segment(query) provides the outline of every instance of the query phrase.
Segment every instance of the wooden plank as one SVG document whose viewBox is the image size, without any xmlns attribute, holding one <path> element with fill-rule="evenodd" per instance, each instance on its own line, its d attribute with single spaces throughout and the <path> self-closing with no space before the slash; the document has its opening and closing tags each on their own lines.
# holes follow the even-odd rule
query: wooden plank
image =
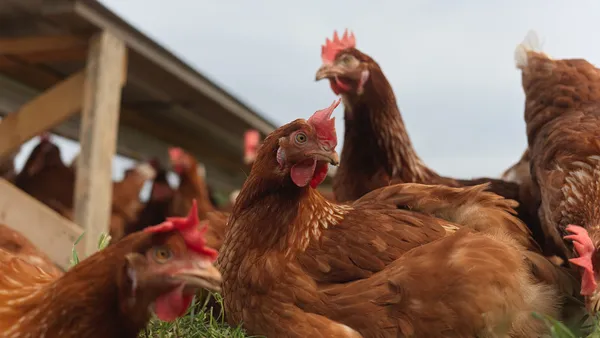
<svg viewBox="0 0 600 338">
<path fill-rule="evenodd" d="M 57 50 L 62 50 L 72 48 L 86 46 L 88 42 L 86 39 L 79 36 L 67 35 L 53 35 L 49 36 L 39 36 L 7 38 L 0 38 L 0 55 L 18 55 Z"/>
<path fill-rule="evenodd" d="M 76 47 L 74 48 L 64 49 L 38 52 L 29 54 L 20 55 L 18 58 L 23 61 L 30 64 L 50 64 L 72 62 L 84 62 L 87 57 L 87 47 Z"/>
<path fill-rule="evenodd" d="M 63 79 L 57 75 L 52 73 L 16 60 L 14 58 L 0 55 L 0 72 L 12 78 L 17 79 L 37 88 L 44 90 L 61 81 Z"/>
<path fill-rule="evenodd" d="M 64 269 L 68 269 L 70 265 L 71 249 L 73 244 L 82 232 L 82 229 L 72 222 L 68 220 L 5 180 L 0 178 L 0 222 L 20 232 L 24 235 L 35 245 L 44 252 L 59 266 Z"/>
<path fill-rule="evenodd" d="M 85 234 L 81 242 L 81 252 L 83 257 L 87 257 L 96 251 L 98 239 L 103 232 L 108 232 L 112 198 L 112 160 L 116 152 L 117 135 L 122 86 L 125 82 L 124 68 L 126 50 L 123 42 L 108 32 L 102 32 L 93 38 L 90 46 L 86 70 L 86 76 L 80 133 L 81 150 L 77 165 L 77 175 L 75 191 L 75 222 L 83 227 Z"/>
<path fill-rule="evenodd" d="M 67 119 L 81 110 L 83 98 L 84 72 L 79 72 L 62 81 L 24 105 L 16 112 L 9 115 L 0 122 L 0 159 L 15 150 L 28 140 L 44 131 L 55 127 Z"/>
</svg>

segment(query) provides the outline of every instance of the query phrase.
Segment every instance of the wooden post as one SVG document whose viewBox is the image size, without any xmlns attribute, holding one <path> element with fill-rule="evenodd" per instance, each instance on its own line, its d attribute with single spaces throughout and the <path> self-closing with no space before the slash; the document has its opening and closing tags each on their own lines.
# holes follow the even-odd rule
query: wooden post
<svg viewBox="0 0 600 338">
<path fill-rule="evenodd" d="M 102 232 L 108 232 L 112 200 L 112 162 L 116 149 L 117 134 L 121 97 L 121 91 L 125 81 L 126 73 L 126 51 L 124 43 L 116 37 L 105 31 L 92 38 L 88 55 L 79 141 L 82 146 L 77 165 L 77 176 L 75 190 L 75 222 L 83 227 L 85 234 L 77 248 L 83 259 L 97 251 L 97 243 Z"/>
</svg>

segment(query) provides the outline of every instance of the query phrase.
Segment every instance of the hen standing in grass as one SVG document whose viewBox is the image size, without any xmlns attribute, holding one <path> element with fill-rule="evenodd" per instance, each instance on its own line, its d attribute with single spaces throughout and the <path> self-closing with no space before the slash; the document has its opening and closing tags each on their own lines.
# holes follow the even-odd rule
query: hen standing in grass
<svg viewBox="0 0 600 338">
<path fill-rule="evenodd" d="M 595 312 L 600 310 L 600 289 L 597 285 L 600 271 L 600 254 L 596 248 L 600 243 L 600 70 L 585 60 L 581 59 L 554 60 L 539 50 L 538 39 L 534 32 L 530 32 L 523 43 L 518 46 L 515 52 L 516 65 L 522 72 L 522 84 L 526 96 L 525 107 L 525 117 L 529 147 L 531 155 L 531 172 L 534 191 L 540 196 L 541 202 L 539 214 L 544 230 L 574 265 L 580 267 L 582 282 L 581 294 L 585 296 L 588 309 Z"/>
<path fill-rule="evenodd" d="M 216 251 L 204 246 L 203 232 L 199 228 L 195 203 L 187 218 L 172 218 L 161 224 L 130 235 L 84 260 L 60 277 L 49 273 L 6 251 L 0 249 L 0 330 L 2 337 L 89 338 L 135 338 L 147 323 L 153 310 L 160 320 L 171 321 L 184 314 L 191 303 L 193 294 L 199 287 L 218 292 L 221 281 L 221 275 L 212 264 L 217 255 Z"/>
<path fill-rule="evenodd" d="M 328 79 L 333 92 L 342 97 L 344 104 L 345 133 L 340 165 L 333 180 L 333 191 L 337 201 L 352 201 L 375 189 L 394 183 L 406 183 L 441 184 L 451 186 L 470 186 L 490 182 L 489 190 L 504 197 L 519 201 L 519 184 L 488 178 L 469 180 L 459 180 L 441 176 L 424 164 L 413 147 L 399 110 L 394 92 L 379 65 L 370 57 L 357 49 L 354 35 L 346 31 L 341 38 L 335 32 L 332 40 L 327 39 L 321 54 L 323 64 L 316 73 L 316 80 Z M 540 245 L 544 244 L 543 235 L 535 214 L 531 215 L 527 206 L 520 205 L 517 209 L 519 216 L 531 229 L 535 238 Z"/>
<path fill-rule="evenodd" d="M 511 337 L 535 337 L 545 329 L 529 313 L 535 311 L 556 316 L 559 301 L 558 289 L 569 277 L 541 256 L 527 250 L 512 238 L 528 243 L 526 226 L 510 214 L 512 202 L 484 190 L 485 186 L 459 189 L 411 184 L 390 186 L 375 190 L 350 205 L 328 202 L 315 188 L 324 180 L 330 163 L 337 164 L 335 126 L 331 115 L 338 102 L 306 119 L 299 119 L 281 127 L 266 138 L 236 201 L 218 263 L 224 279 L 223 294 L 228 323 L 236 325 L 242 322 L 248 333 L 277 337 L 391 337 L 415 335 L 419 337 L 471 337 L 510 332 Z M 473 234 L 466 230 L 453 234 L 460 225 L 427 214 L 445 217 L 487 234 Z M 529 269 L 547 272 L 546 279 L 535 277 Z M 422 209 L 423 213 L 407 210 Z"/>
</svg>

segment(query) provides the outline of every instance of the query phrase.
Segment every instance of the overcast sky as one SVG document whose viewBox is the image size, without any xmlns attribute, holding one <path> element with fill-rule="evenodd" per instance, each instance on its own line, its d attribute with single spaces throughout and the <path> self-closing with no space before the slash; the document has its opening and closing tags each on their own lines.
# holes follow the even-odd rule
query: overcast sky
<svg viewBox="0 0 600 338">
<path fill-rule="evenodd" d="M 356 36 L 358 48 L 378 62 L 392 85 L 410 136 L 418 153 L 427 164 L 442 174 L 457 177 L 496 176 L 519 159 L 526 145 L 523 116 L 524 99 L 519 72 L 514 66 L 513 53 L 530 28 L 536 30 L 544 43 L 544 51 L 557 58 L 580 57 L 600 66 L 600 41 L 596 38 L 600 28 L 600 1 L 517 0 L 491 1 L 462 0 L 454 1 L 431 0 L 413 1 L 299 1 L 115 0 L 101 0 L 104 4 L 279 126 L 299 117 L 307 117 L 313 112 L 330 104 L 334 97 L 326 81 L 314 82 L 315 73 L 320 64 L 320 46 L 335 30 L 352 29 Z M 336 112 L 339 137 L 343 136 L 343 107 Z"/>
</svg>

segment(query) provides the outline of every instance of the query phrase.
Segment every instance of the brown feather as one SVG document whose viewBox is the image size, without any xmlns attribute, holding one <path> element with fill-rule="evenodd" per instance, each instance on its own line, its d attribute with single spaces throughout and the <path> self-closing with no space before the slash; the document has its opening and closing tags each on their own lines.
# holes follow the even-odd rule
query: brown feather
<svg viewBox="0 0 600 338">
<path fill-rule="evenodd" d="M 444 327 L 448 333 L 483 333 L 487 328 L 498 329 L 505 321 L 516 337 L 529 337 L 543 328 L 528 315 L 531 309 L 554 315 L 554 307 L 558 301 L 551 286 L 529 284 L 529 272 L 521 254 L 523 247 L 504 235 L 497 245 L 488 238 L 503 228 L 521 234 L 525 245 L 531 245 L 526 227 L 512 215 L 515 202 L 484 191 L 485 187 L 459 188 L 405 184 L 384 187 L 371 192 L 351 204 L 340 204 L 327 201 L 313 188 L 296 186 L 289 177 L 289 167 L 280 167 L 276 159 L 280 139 L 305 126 L 303 120 L 297 120 L 280 128 L 266 138 L 258 154 L 248 178 L 238 195 L 218 261 L 223 277 L 224 304 L 229 324 L 236 325 L 242 322 L 248 333 L 272 336 L 300 337 L 357 336 L 356 329 L 364 336 L 397 336 L 402 332 L 434 333 Z M 393 293 L 399 286 L 383 290 L 370 281 L 386 281 L 402 269 L 396 262 L 406 255 L 436 243 L 453 234 L 461 226 L 454 221 L 464 222 L 465 226 L 486 232 L 488 237 L 472 248 L 465 244 L 471 260 L 460 266 L 449 266 L 462 272 L 455 276 L 455 270 L 443 270 L 433 275 L 423 290 L 440 288 L 430 300 L 439 302 L 447 288 L 440 287 L 445 280 L 457 278 L 450 288 L 461 297 L 448 299 L 449 305 L 469 312 L 474 316 L 479 308 L 465 309 L 471 303 L 457 301 L 483 284 L 490 289 L 468 295 L 477 298 L 482 309 L 492 311 L 494 316 L 487 321 L 470 317 L 458 318 L 456 313 L 451 318 L 441 318 L 434 313 L 420 322 L 418 316 L 397 320 L 401 316 L 386 306 L 401 301 L 405 292 Z M 413 255 L 416 276 L 435 271 L 441 255 L 447 262 L 449 249 L 442 247 L 424 263 L 416 259 L 420 254 Z M 343 296 L 356 300 L 352 304 L 336 303 L 341 300 L 324 296 L 326 291 L 338 287 L 337 283 L 358 286 Z M 350 314 L 355 318 L 360 314 L 370 319 L 359 322 L 343 317 Z M 494 260 L 479 259 L 479 250 L 485 250 Z M 421 208 L 423 212 L 408 210 L 412 207 Z M 458 277 L 468 275 L 472 282 Z M 474 263 L 478 269 L 469 274 Z M 399 313 L 404 310 L 391 305 Z M 354 306 L 355 311 L 343 312 Z M 415 283 L 424 283 L 420 278 Z"/>
<path fill-rule="evenodd" d="M 343 93 L 345 109 L 345 133 L 340 165 L 333 180 L 333 190 L 337 201 L 352 201 L 375 189 L 394 183 L 408 183 L 439 184 L 453 187 L 478 185 L 489 181 L 488 190 L 509 199 L 517 200 L 520 204 L 516 207 L 519 217 L 531 230 L 539 245 L 544 246 L 545 242 L 543 233 L 539 224 L 537 213 L 533 212 L 528 199 L 526 195 L 520 196 L 519 184 L 498 179 L 484 178 L 469 180 L 459 180 L 439 175 L 421 160 L 413 147 L 397 104 L 395 95 L 386 77 L 375 60 L 355 48 L 350 48 L 340 52 L 336 57 L 340 58 L 347 54 L 354 56 L 369 72 L 369 78 L 362 91 L 351 91 Z"/>
</svg>

